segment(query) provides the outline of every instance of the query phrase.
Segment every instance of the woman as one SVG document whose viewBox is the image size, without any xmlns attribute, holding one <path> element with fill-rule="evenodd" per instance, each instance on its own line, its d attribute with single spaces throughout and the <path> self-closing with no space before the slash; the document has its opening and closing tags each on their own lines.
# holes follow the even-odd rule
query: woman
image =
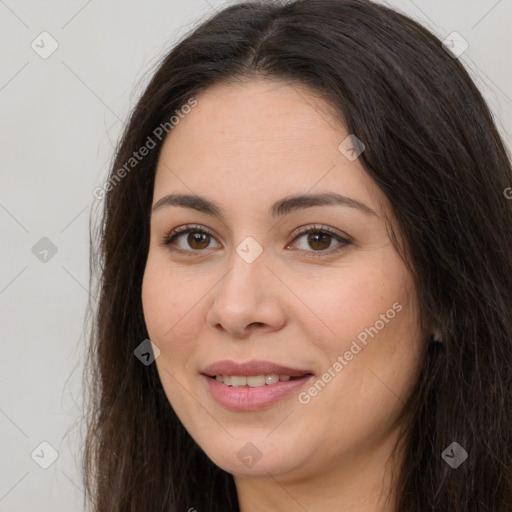
<svg viewBox="0 0 512 512">
<path fill-rule="evenodd" d="M 511 163 L 484 100 L 460 63 L 433 35 L 410 19 L 383 6 L 362 0 L 300 0 L 285 3 L 253 2 L 229 6 L 194 30 L 166 56 L 138 103 L 127 126 L 107 184 L 99 248 L 99 301 L 89 358 L 93 387 L 84 463 L 86 492 L 97 511 L 257 511 L 261 510 L 354 511 L 512 511 L 511 437 L 512 411 L 512 204 L 504 193 L 512 183 Z"/>
</svg>

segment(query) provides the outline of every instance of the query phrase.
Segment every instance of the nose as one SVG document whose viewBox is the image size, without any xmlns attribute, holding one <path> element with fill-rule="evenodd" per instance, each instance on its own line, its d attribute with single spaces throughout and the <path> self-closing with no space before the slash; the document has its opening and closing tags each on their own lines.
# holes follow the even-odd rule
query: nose
<svg viewBox="0 0 512 512">
<path fill-rule="evenodd" d="M 256 329 L 270 332 L 281 329 L 286 324 L 286 313 L 282 305 L 284 297 L 280 295 L 285 292 L 285 287 L 268 267 L 264 253 L 252 263 L 248 263 L 236 254 L 234 255 L 231 268 L 214 288 L 213 293 L 213 301 L 207 315 L 207 324 L 217 330 L 222 330 L 233 337 L 246 338 Z"/>
</svg>

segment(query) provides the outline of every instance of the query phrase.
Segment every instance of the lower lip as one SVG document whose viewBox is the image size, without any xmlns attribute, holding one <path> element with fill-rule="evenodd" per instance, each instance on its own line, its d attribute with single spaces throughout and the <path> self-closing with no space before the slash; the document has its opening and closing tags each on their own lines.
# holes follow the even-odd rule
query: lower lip
<svg viewBox="0 0 512 512">
<path fill-rule="evenodd" d="M 263 409 L 275 403 L 284 397 L 296 392 L 313 378 L 313 375 L 307 375 L 296 380 L 280 381 L 274 384 L 257 387 L 236 387 L 228 386 L 218 381 L 214 378 L 203 375 L 202 376 L 206 381 L 210 392 L 215 400 L 220 404 L 228 409 L 242 411 L 253 411 Z"/>
</svg>

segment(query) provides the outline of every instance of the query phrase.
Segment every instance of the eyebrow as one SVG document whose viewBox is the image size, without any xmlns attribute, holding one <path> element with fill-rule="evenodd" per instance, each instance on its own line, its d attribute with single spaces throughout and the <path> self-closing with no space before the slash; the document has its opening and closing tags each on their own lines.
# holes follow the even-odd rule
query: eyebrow
<svg viewBox="0 0 512 512">
<path fill-rule="evenodd" d="M 286 197 L 275 202 L 269 209 L 269 214 L 275 218 L 286 215 L 294 211 L 301 210 L 317 206 L 326 206 L 335 205 L 348 207 L 356 209 L 368 215 L 379 217 L 376 212 L 363 203 L 343 195 L 331 192 L 296 195 Z M 196 210 L 211 215 L 222 218 L 222 210 L 218 204 L 202 196 L 186 194 L 169 194 L 158 200 L 152 209 L 152 214 L 165 207 L 177 206 Z"/>
</svg>

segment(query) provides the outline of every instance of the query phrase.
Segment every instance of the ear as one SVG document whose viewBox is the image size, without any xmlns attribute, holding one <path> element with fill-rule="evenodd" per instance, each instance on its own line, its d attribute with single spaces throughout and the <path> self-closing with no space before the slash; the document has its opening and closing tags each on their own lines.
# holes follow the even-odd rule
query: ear
<svg viewBox="0 0 512 512">
<path fill-rule="evenodd" d="M 434 341 L 440 342 L 444 341 L 442 339 L 441 332 L 439 328 L 435 328 L 431 330 L 431 340 Z"/>
</svg>

